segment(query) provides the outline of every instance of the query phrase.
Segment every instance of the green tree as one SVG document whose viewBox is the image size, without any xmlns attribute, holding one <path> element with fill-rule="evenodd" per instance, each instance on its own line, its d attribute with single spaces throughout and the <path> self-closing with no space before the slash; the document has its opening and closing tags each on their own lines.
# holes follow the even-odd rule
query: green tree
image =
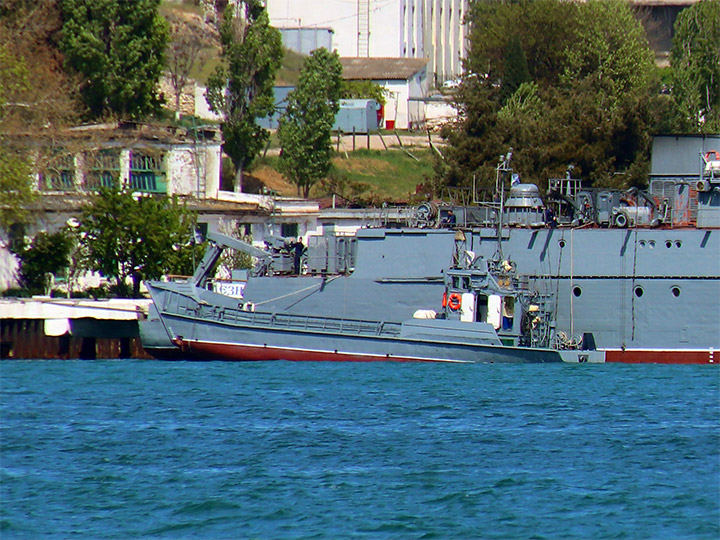
<svg viewBox="0 0 720 540">
<path fill-rule="evenodd" d="M 244 172 L 266 144 L 270 133 L 256 124 L 256 119 L 265 117 L 275 111 L 273 87 L 276 73 L 282 63 L 283 51 L 280 32 L 269 25 L 269 19 L 265 9 L 259 0 L 242 0 L 241 4 L 244 8 L 244 17 L 235 17 L 233 4 L 226 7 L 220 29 L 220 38 L 222 46 L 221 62 L 209 79 L 206 98 L 211 110 L 222 116 L 223 150 L 232 160 L 236 170 L 234 187 L 236 192 L 241 192 Z"/>
<path fill-rule="evenodd" d="M 106 277 L 114 279 L 117 293 L 121 296 L 139 297 L 141 280 L 156 279 L 167 273 L 188 273 L 187 265 L 189 257 L 180 249 L 187 244 L 194 226 L 194 216 L 173 198 L 149 196 L 134 197 L 129 190 L 102 189 L 83 209 L 78 230 L 82 255 L 81 265 L 84 269 L 99 272 Z M 127 284 L 128 279 L 132 279 L 132 291 Z"/>
<path fill-rule="evenodd" d="M 59 11 L 55 2 L 34 2 L 30 0 L 2 0 L 0 10 L 0 227 L 7 228 L 12 225 L 26 223 L 33 220 L 29 210 L 37 195 L 32 174 L 52 164 L 48 153 L 24 142 L 31 137 L 36 141 L 57 141 L 59 131 L 77 119 L 76 81 L 63 72 L 54 39 L 61 25 Z"/>
<path fill-rule="evenodd" d="M 494 185 L 494 168 L 500 155 L 505 154 L 510 146 L 514 149 L 514 165 L 526 181 L 544 184 L 549 177 L 563 174 L 568 164 L 575 164 L 574 173 L 590 183 L 621 178 L 631 185 L 640 182 L 647 165 L 653 116 L 651 105 L 657 92 L 652 54 L 642 28 L 626 2 L 592 0 L 583 4 L 568 4 L 560 0 L 538 0 L 534 2 L 478 2 L 472 5 L 470 45 L 466 64 L 475 76 L 466 78 L 456 97 L 463 121 L 456 129 L 445 128 L 449 146 L 444 152 L 447 160 L 436 168 L 449 186 L 475 184 L 489 189 Z M 522 46 L 532 84 L 525 77 L 518 44 Z M 557 20 L 558 29 L 552 29 L 552 20 Z"/>
<path fill-rule="evenodd" d="M 628 3 L 623 0 L 592 0 L 579 7 L 579 16 L 573 44 L 565 48 L 566 60 L 564 68 L 563 80 L 568 87 L 579 81 L 586 79 L 593 81 L 593 87 L 598 96 L 598 105 L 610 111 L 628 96 L 646 95 L 652 78 L 655 72 L 654 58 L 642 25 L 635 17 Z"/>
<path fill-rule="evenodd" d="M 342 68 L 337 53 L 330 53 L 323 47 L 312 52 L 305 62 L 296 88 L 288 97 L 287 113 L 279 120 L 278 134 L 282 150 L 279 163 L 280 169 L 298 188 L 298 193 L 308 197 L 311 186 L 330 171 L 332 153 L 331 132 L 335 117 L 339 109 L 339 102 L 342 85 Z"/>
<path fill-rule="evenodd" d="M 14 55 L 5 44 L 0 43 L 0 228 L 7 229 L 14 223 L 24 221 L 28 214 L 28 205 L 36 198 L 31 183 L 31 164 L 29 156 L 19 148 L 11 144 L 11 134 L 7 132 L 6 121 L 12 102 L 18 99 L 21 94 L 29 88 L 28 68 L 24 60 Z"/>
<path fill-rule="evenodd" d="M 386 89 L 377 83 L 371 80 L 343 80 L 341 94 L 341 99 L 374 99 L 379 105 L 385 105 L 386 101 Z"/>
<path fill-rule="evenodd" d="M 720 129 L 720 0 L 703 0 L 681 11 L 676 20 L 671 57 L 671 64 L 673 72 L 672 91 L 682 117 L 680 121 L 686 128 L 703 133 L 717 133 Z"/>
<path fill-rule="evenodd" d="M 157 86 L 165 61 L 164 55 L 169 38 L 168 24 L 158 13 L 159 0 L 59 0 L 63 18 L 62 35 L 59 45 L 64 54 L 67 68 L 82 75 L 84 82 L 81 93 L 91 116 L 97 118 L 112 114 L 121 117 L 140 118 L 158 111 L 161 103 L 157 93 Z"/>
<path fill-rule="evenodd" d="M 514 35 L 507 44 L 504 65 L 504 71 L 501 86 L 501 99 L 504 104 L 523 83 L 527 83 L 531 81 L 526 55 L 521 45 L 519 36 Z"/>
<path fill-rule="evenodd" d="M 74 241 L 64 229 L 54 233 L 41 232 L 36 235 L 29 246 L 24 247 L 18 254 L 21 262 L 19 271 L 21 284 L 30 294 L 41 294 L 45 292 L 47 274 L 60 275 L 70 266 L 70 254 Z"/>
</svg>

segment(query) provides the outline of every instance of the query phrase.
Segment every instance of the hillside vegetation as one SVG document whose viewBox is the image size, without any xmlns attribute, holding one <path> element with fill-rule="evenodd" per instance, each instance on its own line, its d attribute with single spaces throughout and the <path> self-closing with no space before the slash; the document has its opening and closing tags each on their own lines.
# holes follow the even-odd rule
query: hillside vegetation
<svg viewBox="0 0 720 540">
<path fill-rule="evenodd" d="M 314 186 L 310 193 L 311 197 L 320 198 L 334 194 L 339 195 L 350 203 L 361 204 L 402 203 L 411 202 L 419 186 L 426 184 L 433 174 L 433 157 L 429 149 L 414 149 L 410 151 L 417 160 L 399 149 L 379 150 L 368 150 L 364 149 L 338 156 L 332 160 L 334 169 L 327 179 Z M 297 187 L 285 180 L 277 170 L 277 157 L 271 156 L 259 160 L 255 169 L 250 173 L 255 182 L 248 182 L 248 188 L 259 191 L 264 187 L 282 196 L 297 196 Z"/>
</svg>

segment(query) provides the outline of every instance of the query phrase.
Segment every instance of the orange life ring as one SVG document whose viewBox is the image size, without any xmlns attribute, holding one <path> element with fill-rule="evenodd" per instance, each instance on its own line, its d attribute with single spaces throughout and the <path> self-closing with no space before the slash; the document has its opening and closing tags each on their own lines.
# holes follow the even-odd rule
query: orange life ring
<svg viewBox="0 0 720 540">
<path fill-rule="evenodd" d="M 457 311 L 461 306 L 461 297 L 458 293 L 453 293 L 449 295 L 448 300 L 448 307 L 453 311 Z"/>
<path fill-rule="evenodd" d="M 711 150 L 705 154 L 705 157 L 706 161 L 720 161 L 720 154 L 719 152 L 715 150 Z"/>
</svg>

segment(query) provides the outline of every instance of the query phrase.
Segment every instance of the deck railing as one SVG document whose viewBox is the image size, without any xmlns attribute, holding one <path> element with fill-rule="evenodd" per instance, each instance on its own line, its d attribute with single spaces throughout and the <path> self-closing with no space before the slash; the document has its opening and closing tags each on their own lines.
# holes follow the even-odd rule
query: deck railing
<svg viewBox="0 0 720 540">
<path fill-rule="evenodd" d="M 165 289 L 163 313 L 182 317 L 233 326 L 248 326 L 324 333 L 392 337 L 400 335 L 402 323 L 315 316 L 253 311 L 237 308 L 205 304 L 199 302 L 190 296 L 170 289 Z"/>
</svg>

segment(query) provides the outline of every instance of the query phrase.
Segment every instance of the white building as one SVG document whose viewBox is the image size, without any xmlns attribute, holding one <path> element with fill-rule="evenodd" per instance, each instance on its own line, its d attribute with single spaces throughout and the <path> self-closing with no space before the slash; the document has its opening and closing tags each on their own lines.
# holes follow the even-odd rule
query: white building
<svg viewBox="0 0 720 540">
<path fill-rule="evenodd" d="M 366 58 L 360 57 L 346 58 L 340 58 L 343 69 L 343 78 L 347 80 L 372 80 L 386 89 L 386 102 L 383 113 L 386 128 L 412 129 L 419 126 L 417 111 L 412 109 L 412 101 L 427 95 L 428 90 L 427 69 L 428 58 Z"/>
<path fill-rule="evenodd" d="M 341 57 L 383 57 L 428 58 L 428 80 L 438 86 L 447 80 L 456 78 L 462 71 L 461 61 L 465 50 L 466 27 L 463 23 L 470 0 L 266 0 L 267 9 L 273 26 L 280 28 L 329 28 L 333 30 L 333 47 Z"/>
</svg>

